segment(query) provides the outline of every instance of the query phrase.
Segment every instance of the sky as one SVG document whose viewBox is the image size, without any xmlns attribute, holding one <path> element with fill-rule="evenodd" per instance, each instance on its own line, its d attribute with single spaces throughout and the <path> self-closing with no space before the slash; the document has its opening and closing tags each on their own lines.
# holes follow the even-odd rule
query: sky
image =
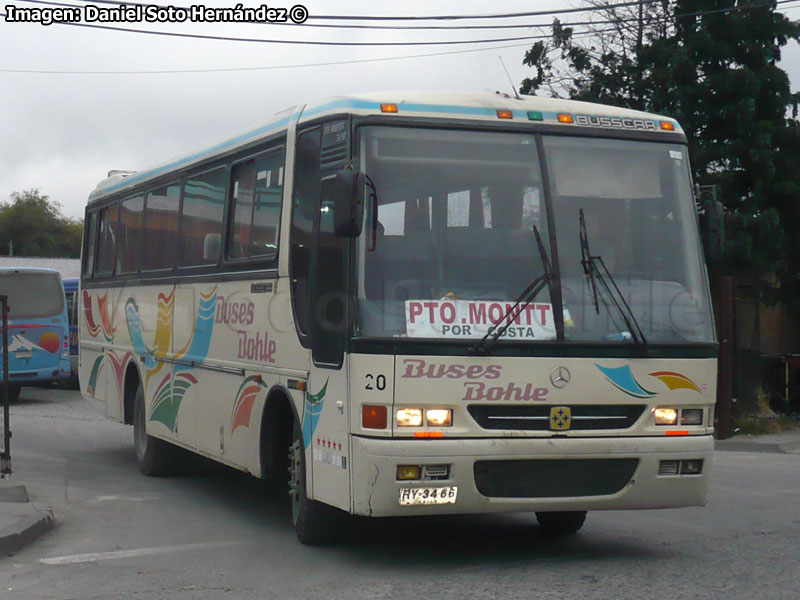
<svg viewBox="0 0 800 600">
<path fill-rule="evenodd" d="M 215 143 L 267 121 L 278 110 L 330 96 L 384 90 L 511 91 L 510 77 L 516 87 L 531 71 L 521 63 L 524 52 L 535 40 L 449 46 L 338 47 L 206 40 L 122 32 L 54 24 L 8 23 L 0 16 L 0 202 L 7 201 L 12 192 L 35 188 L 61 204 L 65 216 L 82 218 L 88 194 L 110 169 L 141 170 Z M 452 31 L 384 31 L 321 28 L 291 25 L 211 23 L 127 23 L 99 23 L 116 27 L 220 36 L 303 40 L 407 42 L 522 37 L 549 33 L 548 29 L 487 29 Z M 310 15 L 476 15 L 538 11 L 583 6 L 579 0 L 506 0 L 500 4 L 474 0 L 408 0 L 398 3 L 357 0 L 304 1 Z M 781 66 L 789 74 L 794 92 L 800 89 L 800 45 L 793 42 L 783 50 Z M 423 22 L 436 25 L 517 23 L 551 23 L 553 16 L 534 16 L 517 19 Z M 27 0 L 5 0 L 0 7 L 36 8 L 45 5 Z M 792 19 L 800 19 L 799 0 L 780 7 Z M 208 0 L 206 7 L 235 7 L 234 0 Z M 57 0 L 64 4 L 106 6 L 80 0 Z M 130 71 L 213 71 L 196 73 L 134 73 Z M 299 0 L 276 2 L 269 7 L 290 8 Z M 584 14 L 560 15 L 562 21 L 586 19 Z M 21 73 L 12 71 L 69 71 L 73 73 Z M 198 0 L 175 2 L 175 6 L 189 6 Z M 308 23 L 339 23 L 310 19 Z M 256 0 L 244 4 L 259 7 Z M 376 59 L 406 57 L 382 61 Z"/>
</svg>

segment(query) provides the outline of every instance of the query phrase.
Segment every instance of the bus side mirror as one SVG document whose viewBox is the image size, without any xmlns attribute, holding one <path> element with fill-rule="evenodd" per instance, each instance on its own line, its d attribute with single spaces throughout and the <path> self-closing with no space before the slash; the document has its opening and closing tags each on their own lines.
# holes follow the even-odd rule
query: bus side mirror
<svg viewBox="0 0 800 600">
<path fill-rule="evenodd" d="M 342 237 L 357 237 L 361 233 L 364 214 L 365 184 L 365 174 L 349 166 L 336 173 L 334 188 L 333 218 L 335 235 Z"/>
<path fill-rule="evenodd" d="M 725 217 L 723 204 L 717 198 L 717 191 L 716 186 L 698 186 L 697 193 L 700 211 L 699 216 L 700 232 L 706 259 L 709 265 L 717 265 L 723 262 L 725 241 L 724 223 Z"/>
</svg>

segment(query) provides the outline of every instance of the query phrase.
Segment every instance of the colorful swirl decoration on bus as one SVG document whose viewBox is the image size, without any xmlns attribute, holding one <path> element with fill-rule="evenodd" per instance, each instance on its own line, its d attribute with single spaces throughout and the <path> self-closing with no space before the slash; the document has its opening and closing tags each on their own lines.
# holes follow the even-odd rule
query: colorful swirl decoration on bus
<svg viewBox="0 0 800 600">
<path fill-rule="evenodd" d="M 92 310 L 92 302 L 91 295 L 85 290 L 83 290 L 83 303 L 85 316 L 88 332 L 92 338 L 97 337 L 100 331 L 100 327 L 95 323 Z"/>
<path fill-rule="evenodd" d="M 90 397 L 95 397 L 97 381 L 104 365 L 104 355 L 101 355 L 96 358 L 90 371 L 90 375 L 87 384 L 87 388 L 86 392 Z"/>
<path fill-rule="evenodd" d="M 258 394 L 267 387 L 260 375 L 253 375 L 244 379 L 237 392 L 231 419 L 231 434 L 240 426 L 247 428 L 249 427 L 253 407 Z"/>
<path fill-rule="evenodd" d="M 643 387 L 631 372 L 630 364 L 619 367 L 606 367 L 596 364 L 594 365 L 603 373 L 608 381 L 618 389 L 628 395 L 636 398 L 645 399 L 651 398 L 659 394 Z M 702 394 L 704 390 L 688 377 L 680 373 L 671 371 L 656 371 L 648 374 L 664 383 L 670 391 L 681 389 L 688 389 Z"/>
<path fill-rule="evenodd" d="M 165 372 L 157 386 L 152 398 L 150 420 L 164 423 L 172 432 L 177 432 L 177 416 L 182 401 L 189 387 L 197 382 L 194 372 L 195 367 L 185 364 L 169 364 L 157 359 L 166 356 L 172 341 L 173 318 L 175 302 L 175 286 L 170 293 L 158 295 L 158 307 L 155 337 L 153 347 L 149 347 L 144 341 L 138 306 L 133 298 L 128 298 L 125 307 L 126 321 L 130 337 L 136 354 L 144 357 L 146 388 L 153 377 Z M 206 359 L 212 339 L 217 298 L 217 290 L 216 286 L 207 294 L 201 293 L 195 325 L 189 342 L 170 358 L 192 362 L 200 362 Z"/>
<path fill-rule="evenodd" d="M 100 325 L 95 322 L 92 306 L 92 297 L 85 289 L 83 292 L 83 301 L 88 333 L 92 338 L 96 338 L 102 332 L 105 339 L 109 343 L 113 342 L 116 329 L 109 314 L 107 293 L 102 296 L 97 298 L 97 303 L 100 320 Z"/>
<path fill-rule="evenodd" d="M 317 394 L 312 394 L 307 390 L 305 394 L 304 411 L 302 427 L 303 438 L 307 449 L 310 445 L 321 415 L 328 384 L 327 378 L 325 383 L 321 389 Z"/>
</svg>

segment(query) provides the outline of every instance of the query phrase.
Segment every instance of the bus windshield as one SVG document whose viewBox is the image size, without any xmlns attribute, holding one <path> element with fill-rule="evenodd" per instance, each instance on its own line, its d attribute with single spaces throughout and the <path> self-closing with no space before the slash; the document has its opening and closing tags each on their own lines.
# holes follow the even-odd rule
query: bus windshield
<svg viewBox="0 0 800 600">
<path fill-rule="evenodd" d="M 34 319 L 60 315 L 64 309 L 64 293 L 61 281 L 57 273 L 44 272 L 38 273 L 29 271 L 23 272 L 6 271 L 0 273 L 0 293 L 8 296 L 9 316 L 10 320 L 27 319 Z"/>
<path fill-rule="evenodd" d="M 583 275 L 578 217 L 583 210 L 591 255 L 600 257 L 650 344 L 713 343 L 711 312 L 696 226 L 693 199 L 685 145 L 582 137 L 543 136 L 539 145 L 534 134 L 390 127 L 361 128 L 360 167 L 375 183 L 378 201 L 377 232 L 366 227 L 358 244 L 356 336 L 476 340 L 482 338 L 492 326 L 511 321 L 500 339 L 526 342 L 562 340 L 605 343 L 630 341 L 632 335 L 612 298 Z M 517 297 L 544 270 L 543 259 L 549 259 L 559 277 L 525 306 L 511 310 Z M 533 227 L 539 230 L 548 256 L 542 257 L 536 245 Z M 557 329 L 556 313 L 563 315 L 563 331 Z"/>
</svg>

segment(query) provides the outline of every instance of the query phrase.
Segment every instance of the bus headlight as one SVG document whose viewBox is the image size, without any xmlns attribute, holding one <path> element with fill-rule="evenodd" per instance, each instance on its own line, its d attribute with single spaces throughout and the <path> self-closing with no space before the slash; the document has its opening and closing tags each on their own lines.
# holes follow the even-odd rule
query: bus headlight
<svg viewBox="0 0 800 600">
<path fill-rule="evenodd" d="M 452 410 L 448 409 L 430 409 L 426 411 L 427 426 L 435 427 L 448 427 L 452 425 Z"/>
<path fill-rule="evenodd" d="M 681 409 L 681 425 L 701 425 L 703 421 L 703 409 Z"/>
<path fill-rule="evenodd" d="M 678 411 L 674 408 L 659 407 L 654 410 L 655 418 L 655 424 L 660 426 L 677 425 Z"/>
<path fill-rule="evenodd" d="M 396 422 L 399 427 L 418 427 L 422 426 L 423 418 L 423 410 L 415 408 L 404 408 L 396 410 Z"/>
</svg>

